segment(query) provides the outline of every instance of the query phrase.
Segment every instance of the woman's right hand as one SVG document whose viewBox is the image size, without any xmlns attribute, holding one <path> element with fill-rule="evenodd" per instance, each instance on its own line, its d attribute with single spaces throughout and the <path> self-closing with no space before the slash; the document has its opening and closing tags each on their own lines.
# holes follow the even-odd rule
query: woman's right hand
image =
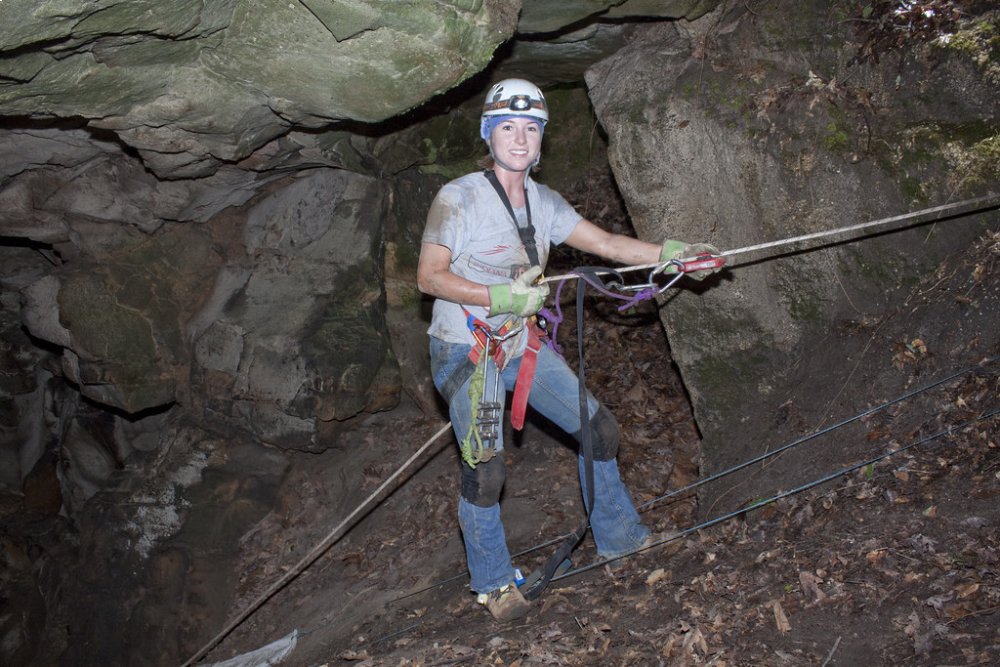
<svg viewBox="0 0 1000 667">
<path fill-rule="evenodd" d="M 516 278 L 513 282 L 493 285 L 488 287 L 490 301 L 489 316 L 509 313 L 522 317 L 534 315 L 542 306 L 549 293 L 549 287 L 547 283 L 533 284 L 541 275 L 542 271 L 540 267 L 536 266 L 529 269 Z"/>
</svg>

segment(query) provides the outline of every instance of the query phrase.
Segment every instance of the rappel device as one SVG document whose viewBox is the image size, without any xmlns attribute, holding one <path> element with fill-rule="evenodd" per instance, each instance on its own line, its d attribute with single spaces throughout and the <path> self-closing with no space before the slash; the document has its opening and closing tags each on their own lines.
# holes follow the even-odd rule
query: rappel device
<svg viewBox="0 0 1000 667">
<path fill-rule="evenodd" d="M 684 260 L 680 260 L 679 270 L 685 273 L 696 272 L 706 270 L 721 269 L 726 263 L 725 257 L 718 255 L 713 255 L 710 253 L 703 253 L 698 255 L 694 259 Z"/>
<path fill-rule="evenodd" d="M 500 369 L 494 365 L 492 398 L 488 401 L 485 392 L 490 383 L 488 359 L 493 338 L 489 336 L 484 350 L 487 372 L 484 379 L 484 393 L 477 406 L 475 427 L 478 432 L 479 438 L 485 448 L 489 450 L 494 450 L 498 436 L 501 418 L 502 408 L 499 398 L 499 386 L 501 382 Z"/>
</svg>

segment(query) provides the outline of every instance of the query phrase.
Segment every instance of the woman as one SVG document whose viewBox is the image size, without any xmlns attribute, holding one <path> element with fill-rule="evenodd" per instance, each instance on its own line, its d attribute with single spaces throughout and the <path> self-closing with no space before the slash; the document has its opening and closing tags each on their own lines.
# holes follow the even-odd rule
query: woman
<svg viewBox="0 0 1000 667">
<path fill-rule="evenodd" d="M 523 616 L 531 607 L 514 584 L 514 572 L 500 517 L 499 499 L 505 479 L 502 430 L 496 424 L 509 391 L 514 391 L 515 428 L 520 426 L 520 399 L 579 440 L 581 435 L 577 377 L 561 358 L 545 346 L 538 345 L 532 316 L 543 306 L 549 286 L 535 283 L 546 264 L 550 245 L 561 243 L 624 264 L 649 264 L 716 250 L 710 246 L 668 241 L 661 246 L 605 231 L 580 216 L 560 195 L 530 178 L 529 171 L 539 163 L 543 133 L 549 117 L 544 97 L 537 87 L 524 79 L 507 79 L 492 86 L 486 98 L 481 119 L 481 136 L 489 147 L 491 169 L 458 178 L 441 188 L 428 213 L 418 266 L 418 287 L 436 298 L 429 330 L 431 362 L 435 385 L 447 401 L 454 430 L 463 450 L 459 514 L 473 591 L 496 619 L 503 621 Z M 600 557 L 613 558 L 643 547 L 649 536 L 621 479 L 616 462 L 619 434 L 614 416 L 587 392 L 593 448 L 594 494 L 591 527 Z M 504 383 L 493 402 L 495 377 Z"/>
</svg>

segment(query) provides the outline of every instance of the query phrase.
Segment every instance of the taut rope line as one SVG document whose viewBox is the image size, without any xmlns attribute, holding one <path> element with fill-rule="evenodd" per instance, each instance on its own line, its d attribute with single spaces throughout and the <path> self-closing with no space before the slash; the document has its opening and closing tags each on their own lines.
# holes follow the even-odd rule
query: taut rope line
<svg viewBox="0 0 1000 667">
<path fill-rule="evenodd" d="M 441 436 L 452 428 L 450 421 L 432 436 L 394 473 L 390 476 L 355 509 L 345 518 L 320 542 L 290 570 L 249 605 L 235 618 L 226 625 L 215 637 L 184 663 L 181 667 L 189 667 L 203 658 L 230 633 L 247 619 L 269 599 L 299 575 L 324 553 L 334 542 L 342 536 L 341 531 L 346 527 L 375 500 L 415 461 Z"/>
<path fill-rule="evenodd" d="M 979 197 L 911 212 L 868 222 L 753 245 L 721 252 L 720 256 L 729 257 L 821 238 L 860 231 L 899 222 L 908 221 L 908 225 L 899 228 L 900 230 L 918 224 L 942 219 L 946 217 L 988 210 L 1000 206 L 1000 194 L 993 193 Z M 657 268 L 663 263 L 653 263 L 614 268 L 614 272 L 623 272 Z M 569 273 L 545 278 L 538 282 L 552 282 L 569 279 L 576 279 L 580 277 L 577 273 Z M 611 270 L 595 271 L 600 274 L 612 274 Z M 697 258 L 685 258 L 680 261 L 692 261 Z"/>
<path fill-rule="evenodd" d="M 452 427 L 449 421 L 374 491 L 288 572 L 251 603 L 204 646 L 181 666 L 190 667 L 203 658 L 227 636 L 255 612 L 274 595 L 296 578 L 340 538 L 344 529 L 374 501 L 408 468 L 426 452 L 437 439 Z M 929 208 L 868 222 L 744 247 L 721 252 L 720 256 L 729 257 L 835 235 L 859 231 L 902 221 L 912 221 L 908 226 L 952 216 L 1000 207 L 1000 194 L 990 194 L 984 196 Z M 611 270 L 594 269 L 593 274 L 608 274 L 661 267 L 663 263 L 621 267 Z M 669 541 L 727 519 L 727 515 L 675 534 Z M 544 278 L 539 283 L 582 278 L 578 272 Z M 776 496 L 767 502 L 773 501 L 845 473 L 839 470 L 831 477 Z M 553 577 L 553 581 L 578 574 L 603 563 L 595 563 L 590 566 L 576 569 L 559 576 Z M 732 513 L 737 514 L 756 508 L 758 504 Z M 938 437 L 952 431 L 947 430 L 933 437 Z M 712 479 L 698 481 L 699 485 Z M 674 495 L 684 489 L 666 495 Z M 685 258 L 689 261 L 697 258 Z"/>
<path fill-rule="evenodd" d="M 1000 416 L 1000 409 L 996 409 L 939 431 L 900 448 L 845 467 L 788 490 L 775 493 L 771 497 L 760 500 L 748 506 L 732 511 L 679 531 L 654 543 L 614 558 L 600 560 L 593 563 L 570 570 L 552 578 L 556 581 L 583 573 L 611 562 L 622 559 L 673 541 L 762 507 L 787 497 L 792 496 L 874 464 L 961 430 L 979 422 L 993 419 Z"/>
</svg>

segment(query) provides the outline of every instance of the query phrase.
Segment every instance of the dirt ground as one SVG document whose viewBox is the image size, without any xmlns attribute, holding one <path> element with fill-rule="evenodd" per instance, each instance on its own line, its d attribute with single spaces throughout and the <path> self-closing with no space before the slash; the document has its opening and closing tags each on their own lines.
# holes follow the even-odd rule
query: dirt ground
<svg viewBox="0 0 1000 667">
<path fill-rule="evenodd" d="M 846 323 L 832 335 L 863 337 L 870 354 L 855 378 L 870 389 L 879 384 L 906 387 L 865 407 L 872 412 L 780 454 L 785 470 L 818 457 L 840 461 L 823 475 L 774 481 L 774 495 L 742 499 L 737 492 L 710 507 L 699 507 L 696 490 L 680 491 L 699 477 L 698 435 L 658 321 L 651 310 L 623 319 L 595 299 L 586 326 L 588 384 L 614 411 L 622 426 L 621 468 L 648 525 L 659 531 L 686 531 L 679 540 L 621 561 L 618 568 L 597 567 L 554 581 L 523 621 L 497 625 L 469 590 L 456 512 L 458 457 L 450 435 L 440 451 L 302 574 L 269 600 L 210 654 L 209 660 L 224 660 L 298 630 L 298 648 L 280 664 L 292 667 L 479 665 L 1000 665 L 1000 447 L 1000 341 L 1000 233 L 992 232 L 916 286 L 907 308 L 873 323 Z M 243 541 L 246 565 L 241 592 L 244 604 L 273 582 L 338 523 L 345 511 L 368 495 L 443 424 L 407 406 L 374 417 L 358 432 L 356 454 L 302 455 L 285 487 L 283 506 Z M 528 572 L 542 564 L 555 547 L 532 549 L 572 530 L 583 517 L 573 447 L 536 419 L 509 449 L 503 512 L 515 564 Z M 351 458 L 368 457 L 375 446 L 393 454 L 363 459 L 364 480 L 344 473 Z M 589 536 L 573 553 L 574 568 L 593 563 L 595 550 Z M 560 339 L 572 357 L 576 334 L 566 325 Z M 768 476 L 769 459 L 739 473 Z M 762 453 L 786 443 L 763 443 Z"/>
</svg>

